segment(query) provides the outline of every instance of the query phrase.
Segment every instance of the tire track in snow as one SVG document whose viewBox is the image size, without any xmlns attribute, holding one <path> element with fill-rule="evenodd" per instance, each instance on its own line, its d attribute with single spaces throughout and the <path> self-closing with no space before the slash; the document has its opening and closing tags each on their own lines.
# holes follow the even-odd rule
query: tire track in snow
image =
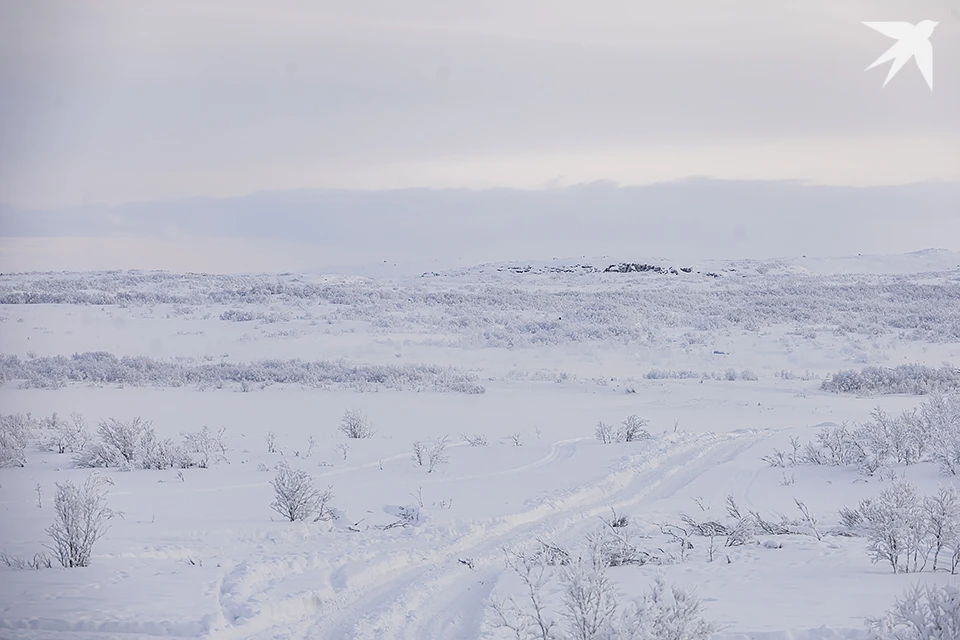
<svg viewBox="0 0 960 640">
<path fill-rule="evenodd" d="M 462 567 L 447 561 L 444 566 L 427 569 L 420 580 L 408 582 L 399 593 L 394 592 L 394 601 L 380 616 L 366 616 L 357 621 L 353 628 L 341 627 L 331 636 L 361 638 L 476 638 L 479 634 L 484 602 L 504 570 L 499 549 L 504 543 L 523 544 L 538 534 L 557 539 L 587 525 L 593 518 L 607 513 L 611 506 L 619 510 L 632 508 L 668 497 L 697 478 L 706 470 L 732 460 L 755 445 L 760 437 L 742 437 L 691 450 L 685 450 L 658 465 L 637 474 L 628 485 L 607 500 L 601 500 L 578 515 L 541 523 L 530 532 L 519 532 L 508 540 L 499 539 L 479 548 L 475 552 L 487 554 L 480 560 L 475 559 L 475 568 L 483 573 L 483 578 L 478 580 Z M 474 612 L 473 617 L 464 617 L 464 612 Z"/>
<path fill-rule="evenodd" d="M 230 637 L 291 637 L 411 638 L 432 637 L 472 637 L 477 634 L 482 614 L 482 604 L 503 568 L 500 549 L 529 541 L 536 536 L 556 537 L 613 508 L 630 508 L 668 496 L 698 477 L 709 467 L 732 459 L 767 435 L 755 432 L 663 439 L 653 448 L 632 456 L 600 480 L 548 497 L 532 508 L 473 527 L 449 543 L 432 550 L 413 550 L 370 564 L 350 578 L 350 586 L 332 593 L 329 585 L 294 597 L 287 607 L 281 602 L 272 602 L 261 615 L 217 636 Z M 557 459 L 564 448 L 573 449 L 577 441 L 564 441 L 551 448 L 550 455 L 526 467 L 544 466 Z M 476 571 L 471 571 L 456 561 L 463 557 L 473 557 Z M 303 605 L 312 600 L 315 615 L 304 619 L 308 612 Z"/>
</svg>

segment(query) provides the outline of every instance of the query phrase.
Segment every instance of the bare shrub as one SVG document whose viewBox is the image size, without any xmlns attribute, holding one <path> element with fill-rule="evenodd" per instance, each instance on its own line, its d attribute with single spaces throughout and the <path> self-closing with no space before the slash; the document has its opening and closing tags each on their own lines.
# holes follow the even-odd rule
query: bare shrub
<svg viewBox="0 0 960 640">
<path fill-rule="evenodd" d="M 693 548 L 693 544 L 689 541 L 693 534 L 691 529 L 668 523 L 658 523 L 657 525 L 661 533 L 669 538 L 673 542 L 677 543 L 680 549 L 679 560 L 681 563 L 685 561 L 687 551 Z"/>
<path fill-rule="evenodd" d="M 569 637 L 575 640 L 597 640 L 604 638 L 615 637 L 618 598 L 613 584 L 606 572 L 606 563 L 603 556 L 602 543 L 598 536 L 590 539 L 587 549 L 575 560 L 560 567 L 559 574 L 562 607 L 561 616 L 565 619 Z"/>
<path fill-rule="evenodd" d="M 702 616 L 703 606 L 696 593 L 678 586 L 668 586 L 662 576 L 658 575 L 652 588 L 642 597 L 622 608 L 613 583 L 607 575 L 601 537 L 588 536 L 586 548 L 575 559 L 563 552 L 564 561 L 554 563 L 560 566 L 553 574 L 559 584 L 560 607 L 559 618 L 550 611 L 548 596 L 552 580 L 542 561 L 542 549 L 530 555 L 508 554 L 507 566 L 518 575 L 525 588 L 523 599 L 491 597 L 496 627 L 509 630 L 517 640 L 705 640 L 720 629 Z"/>
<path fill-rule="evenodd" d="M 443 436 L 435 441 L 434 445 L 427 451 L 428 463 L 428 473 L 432 473 L 438 466 L 449 462 L 449 458 L 446 452 L 448 444 L 448 436 Z"/>
<path fill-rule="evenodd" d="M 315 515 L 315 521 L 327 519 L 332 515 L 328 505 L 333 498 L 332 488 L 322 491 L 316 487 L 312 478 L 309 474 L 302 470 L 290 468 L 287 464 L 281 463 L 278 467 L 277 476 L 270 482 L 276 493 L 271 507 L 289 521 L 305 520 Z"/>
<path fill-rule="evenodd" d="M 43 450 L 55 452 L 61 454 L 69 452 L 78 453 L 84 449 L 91 438 L 82 415 L 76 413 L 72 413 L 69 421 L 60 418 L 55 412 L 49 418 L 44 419 L 41 423 L 41 428 L 46 432 L 46 436 L 40 445 Z"/>
<path fill-rule="evenodd" d="M 681 514 L 680 518 L 690 531 L 692 535 L 703 537 L 708 540 L 708 561 L 712 563 L 715 557 L 716 543 L 716 538 L 730 536 L 734 530 L 715 520 L 702 521 L 698 521 L 686 514 Z"/>
<path fill-rule="evenodd" d="M 915 485 L 901 480 L 897 480 L 862 507 L 864 523 L 869 542 L 868 553 L 874 562 L 883 561 L 889 563 L 894 573 L 918 571 L 920 561 L 925 561 L 923 546 L 926 526 L 923 510 L 923 501 Z"/>
<path fill-rule="evenodd" d="M 937 394 L 919 408 L 918 420 L 922 433 L 928 434 L 930 442 L 930 458 L 939 465 L 942 473 L 946 475 L 957 475 L 960 470 L 960 395 L 945 396 Z"/>
<path fill-rule="evenodd" d="M 934 552 L 932 571 L 937 572 L 941 553 L 945 550 L 953 551 L 953 559 L 951 573 L 956 571 L 956 560 L 960 552 L 960 493 L 953 487 L 946 487 L 940 486 L 936 495 L 925 497 L 923 505 L 927 531 Z"/>
<path fill-rule="evenodd" d="M 727 534 L 724 546 L 728 547 L 741 546 L 745 545 L 753 541 L 756 529 L 756 523 L 754 519 L 751 515 L 740 518 Z"/>
<path fill-rule="evenodd" d="M 215 434 L 207 426 L 203 426 L 201 430 L 196 432 L 186 432 L 182 433 L 186 451 L 195 455 L 195 465 L 201 468 L 207 468 L 212 464 L 226 461 L 225 427 L 221 427 Z"/>
<path fill-rule="evenodd" d="M 838 512 L 840 523 L 842 527 L 852 532 L 860 532 L 865 526 L 863 509 L 870 501 L 861 501 L 859 507 L 854 508 L 843 506 Z"/>
<path fill-rule="evenodd" d="M 488 441 L 485 435 L 481 434 L 476 434 L 472 435 L 466 434 L 461 434 L 461 437 L 472 447 L 479 447 L 488 445 Z"/>
<path fill-rule="evenodd" d="M 960 638 L 960 586 L 947 584 L 942 586 L 928 585 L 923 587 L 917 585 L 907 591 L 902 598 L 898 598 L 893 605 L 881 619 L 867 619 L 871 640 L 949 640 Z"/>
<path fill-rule="evenodd" d="M 796 498 L 793 498 L 798 509 L 802 513 L 803 521 L 806 523 L 813 535 L 818 540 L 822 540 L 822 535 L 819 529 L 819 521 L 813 513 L 804 502 Z"/>
<path fill-rule="evenodd" d="M 772 454 L 762 457 L 761 460 L 769 464 L 769 466 L 777 468 L 784 468 L 788 466 L 788 454 L 775 448 Z"/>
<path fill-rule="evenodd" d="M 632 442 L 638 440 L 651 438 L 650 434 L 645 428 L 648 424 L 648 420 L 642 419 L 635 415 L 629 415 L 621 424 L 617 434 L 618 441 L 623 442 Z"/>
<path fill-rule="evenodd" d="M 157 437 L 153 428 L 149 427 L 144 432 L 138 447 L 134 462 L 138 468 L 160 470 L 177 468 L 182 469 L 196 466 L 194 460 L 183 446 L 174 442 L 170 439 L 161 439 Z"/>
<path fill-rule="evenodd" d="M 703 615 L 703 605 L 696 592 L 677 585 L 668 586 L 662 574 L 658 574 L 652 587 L 645 595 L 624 613 L 620 632 L 617 637 L 639 640 L 707 640 L 720 630 L 719 626 L 705 619 Z"/>
<path fill-rule="evenodd" d="M 32 557 L 26 558 L 18 556 L 11 556 L 5 553 L 0 552 L 0 560 L 6 567 L 19 570 L 36 570 L 52 568 L 52 561 L 45 553 L 41 552 L 35 553 Z"/>
<path fill-rule="evenodd" d="M 413 443 L 413 453 L 412 458 L 419 466 L 423 466 L 427 458 L 427 445 L 423 442 L 418 440 Z"/>
<path fill-rule="evenodd" d="M 599 421 L 595 430 L 596 439 L 605 444 L 611 443 L 616 441 L 616 432 L 613 425 Z"/>
<path fill-rule="evenodd" d="M 4 415 L 0 416 L 0 467 L 22 467 L 26 465 L 27 460 L 25 452 L 26 447 L 33 433 L 36 422 L 28 412 L 27 414 L 20 414 Z"/>
<path fill-rule="evenodd" d="M 101 421 L 98 428 L 96 438 L 88 443 L 86 447 L 75 457 L 75 463 L 80 467 L 128 467 L 135 466 L 138 453 L 142 451 L 142 445 L 146 433 L 152 429 L 149 423 L 137 417 L 127 422 L 123 422 L 113 419 Z"/>
<path fill-rule="evenodd" d="M 612 567 L 628 565 L 643 565 L 657 560 L 651 553 L 638 547 L 635 541 L 636 536 L 629 526 L 629 519 L 624 515 L 619 515 L 613 510 L 612 518 L 603 520 L 604 526 L 592 542 L 599 545 L 600 556 L 605 566 Z"/>
<path fill-rule="evenodd" d="M 265 442 L 267 446 L 267 451 L 272 454 L 277 452 L 277 437 L 275 432 L 269 431 L 264 437 Z"/>
<path fill-rule="evenodd" d="M 340 422 L 339 430 L 349 438 L 356 439 L 363 439 L 372 438 L 375 433 L 370 424 L 368 419 L 363 412 L 356 408 L 346 410 Z"/>
<path fill-rule="evenodd" d="M 56 483 L 57 489 L 54 502 L 56 517 L 54 523 L 45 530 L 52 542 L 48 547 L 64 568 L 85 567 L 89 565 L 94 544 L 105 534 L 108 528 L 107 522 L 115 513 L 107 506 L 103 486 L 109 482 L 101 476 L 90 475 L 81 487 L 68 480 L 62 483 Z"/>
<path fill-rule="evenodd" d="M 497 618 L 496 626 L 510 630 L 518 640 L 559 640 L 557 633 L 558 620 L 549 610 L 547 606 L 546 588 L 550 579 L 543 565 L 535 562 L 530 557 L 520 554 L 508 556 L 507 566 L 517 574 L 524 586 L 524 601 L 520 603 L 512 596 L 502 599 L 492 599 L 491 606 Z"/>
<path fill-rule="evenodd" d="M 551 566 L 558 565 L 567 565 L 571 560 L 571 556 L 569 552 L 558 544 L 550 541 L 545 541 L 541 539 L 537 539 L 537 549 L 528 555 L 530 559 L 533 563 Z"/>
<path fill-rule="evenodd" d="M 849 429 L 848 424 L 844 423 L 835 427 L 826 427 L 819 432 L 816 439 L 819 446 L 819 450 L 808 448 L 805 458 L 807 462 L 840 466 L 856 465 L 861 461 L 865 454 L 853 430 Z"/>
</svg>

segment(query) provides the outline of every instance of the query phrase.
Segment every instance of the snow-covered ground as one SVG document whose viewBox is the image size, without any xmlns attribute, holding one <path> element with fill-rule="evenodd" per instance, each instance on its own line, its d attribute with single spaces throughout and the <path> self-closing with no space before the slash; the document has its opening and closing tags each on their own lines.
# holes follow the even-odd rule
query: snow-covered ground
<svg viewBox="0 0 960 640">
<path fill-rule="evenodd" d="M 415 274 L 228 276 L 144 272 L 13 274 L 0 276 L 0 352 L 3 358 L 0 413 L 82 414 L 89 426 L 110 418 L 150 420 L 161 437 L 225 426 L 226 460 L 207 468 L 97 471 L 110 477 L 108 504 L 117 513 L 86 568 L 19 570 L 0 566 L 0 638 L 501 638 L 489 602 L 523 590 L 503 557 L 546 541 L 574 550 L 615 511 L 628 516 L 635 544 L 657 560 L 608 569 L 624 600 L 644 593 L 658 573 L 700 593 L 706 617 L 722 625 L 717 639 L 816 640 L 863 637 L 865 616 L 878 616 L 910 584 L 951 581 L 949 573 L 896 574 L 868 557 L 864 538 L 839 535 L 838 509 L 874 496 L 901 474 L 928 494 L 949 482 L 932 462 L 892 467 L 870 477 L 848 467 L 806 465 L 773 467 L 763 458 L 813 440 L 823 426 L 866 422 L 875 406 L 896 414 L 920 405 L 920 396 L 835 394 L 821 390 L 821 381 L 841 369 L 960 363 L 960 254 L 931 250 L 903 256 L 694 264 L 608 258 L 488 265 L 450 272 Z M 0 552 L 31 557 L 47 541 L 56 483 L 90 476 L 70 456 L 29 445 L 26 466 L 0 469 Z M 711 562 L 705 537 L 684 553 L 660 529 L 685 515 L 727 522 L 726 498 L 773 521 L 800 518 L 796 498 L 815 514 L 825 535 L 756 533 L 748 544 L 718 548 Z M 309 472 L 319 487 L 332 487 L 335 519 L 286 523 L 270 506 L 279 462 Z M 617 425 L 631 414 L 646 419 L 652 439 L 604 444 L 594 436 L 598 420 Z M 430 472 L 412 458 L 414 441 L 430 444 L 447 435 L 447 461 Z M 337 429 L 344 411 L 362 409 L 377 433 L 370 439 L 348 439 Z M 626 262 L 661 268 L 618 273 L 604 270 Z M 487 446 L 470 446 L 462 436 L 485 435 Z"/>
</svg>

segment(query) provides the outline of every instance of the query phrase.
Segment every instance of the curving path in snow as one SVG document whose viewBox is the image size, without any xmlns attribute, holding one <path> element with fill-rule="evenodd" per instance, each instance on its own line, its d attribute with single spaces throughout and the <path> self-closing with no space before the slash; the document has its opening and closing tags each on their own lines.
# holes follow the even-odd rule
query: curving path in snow
<svg viewBox="0 0 960 640">
<path fill-rule="evenodd" d="M 649 446 L 625 458 L 603 477 L 581 486 L 543 498 L 539 503 L 507 516 L 473 523 L 462 529 L 453 529 L 443 543 L 379 556 L 368 547 L 360 549 L 368 556 L 359 570 L 345 568 L 350 558 L 340 558 L 341 568 L 319 554 L 238 565 L 221 584 L 224 625 L 210 636 L 222 640 L 233 638 L 476 638 L 479 634 L 484 602 L 503 570 L 503 549 L 524 544 L 538 537 L 558 539 L 572 538 L 581 530 L 595 525 L 596 517 L 608 513 L 610 508 L 635 510 L 660 499 L 666 498 L 710 469 L 730 461 L 767 436 L 761 432 L 744 432 L 719 435 L 669 436 L 653 440 Z M 575 459 L 581 438 L 554 443 L 548 455 L 528 465 L 496 474 L 514 474 L 518 483 L 528 473 L 548 472 L 557 461 Z M 300 590 L 295 587 L 313 581 L 318 583 Z M 472 571 L 459 560 L 472 560 Z"/>
</svg>

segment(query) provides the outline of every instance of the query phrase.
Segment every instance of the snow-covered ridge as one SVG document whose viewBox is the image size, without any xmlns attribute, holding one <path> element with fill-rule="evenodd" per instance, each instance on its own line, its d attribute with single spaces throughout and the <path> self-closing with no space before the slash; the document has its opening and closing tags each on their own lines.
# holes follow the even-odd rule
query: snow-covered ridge
<svg viewBox="0 0 960 640">
<path fill-rule="evenodd" d="M 722 274 L 743 276 L 760 275 L 851 275 L 856 274 L 887 275 L 956 272 L 960 269 L 960 253 L 944 249 L 926 249 L 905 254 L 844 256 L 840 257 L 789 257 L 770 259 L 738 259 L 676 260 L 664 257 L 612 256 L 601 256 L 487 263 L 459 269 L 425 271 L 424 276 L 464 277 L 474 275 L 504 273 L 525 275 L 562 274 L 635 273 L 650 275 L 704 275 L 714 277 Z"/>
</svg>

